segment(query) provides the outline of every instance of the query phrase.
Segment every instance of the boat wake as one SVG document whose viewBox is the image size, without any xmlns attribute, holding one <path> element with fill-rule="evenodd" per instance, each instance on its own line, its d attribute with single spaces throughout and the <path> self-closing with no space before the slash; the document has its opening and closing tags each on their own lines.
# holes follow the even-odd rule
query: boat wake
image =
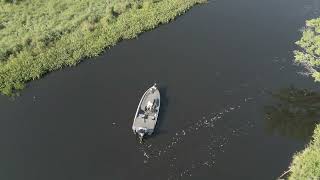
<svg viewBox="0 0 320 180">
<path fill-rule="evenodd" d="M 152 144 L 147 141 L 138 148 L 143 153 L 143 162 L 147 165 L 154 165 L 157 161 L 167 159 L 170 173 L 168 179 L 177 179 L 188 176 L 192 176 L 192 170 L 203 167 L 212 167 L 216 164 L 216 159 L 215 157 L 218 152 L 224 152 L 224 147 L 231 141 L 231 137 L 234 136 L 246 135 L 247 129 L 254 126 L 253 122 L 246 120 L 241 120 L 241 125 L 236 127 L 221 127 L 221 124 L 219 122 L 223 120 L 227 114 L 233 113 L 240 110 L 242 106 L 244 106 L 253 100 L 253 98 L 244 98 L 242 102 L 237 105 L 230 106 L 225 108 L 219 112 L 210 114 L 201 118 L 192 124 L 175 132 L 173 136 L 168 141 L 165 145 L 157 144 Z M 182 169 L 178 166 L 179 160 L 175 152 L 178 146 L 186 143 L 190 143 L 187 138 L 194 138 L 198 139 L 202 137 L 199 136 L 204 132 L 209 133 L 208 139 L 203 144 L 203 139 L 201 139 L 202 145 L 205 144 L 204 150 L 207 157 L 203 159 L 194 160 L 191 164 L 189 163 L 188 167 Z M 219 135 L 212 129 L 219 130 Z M 225 125 L 225 122 L 221 123 Z"/>
</svg>

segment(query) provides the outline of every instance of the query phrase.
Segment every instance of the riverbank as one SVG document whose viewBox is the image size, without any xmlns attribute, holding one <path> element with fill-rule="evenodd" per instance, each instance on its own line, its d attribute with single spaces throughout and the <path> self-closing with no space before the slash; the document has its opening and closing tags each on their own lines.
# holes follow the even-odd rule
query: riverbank
<svg viewBox="0 0 320 180">
<path fill-rule="evenodd" d="M 320 62 L 320 18 L 319 18 L 306 21 L 306 27 L 303 31 L 302 38 L 295 43 L 301 48 L 295 51 L 295 61 L 300 64 L 304 66 L 309 74 L 313 77 L 315 81 L 320 81 L 320 74 L 319 70 Z M 300 152 L 295 155 L 289 169 L 290 174 L 288 180 L 303 179 L 318 179 L 320 176 L 320 124 L 314 129 L 313 139 L 310 143 L 304 150 Z"/>
<path fill-rule="evenodd" d="M 320 176 L 320 125 L 318 125 L 315 130 L 314 132 L 313 139 L 309 145 L 301 152 L 300 152 L 294 156 L 293 161 L 290 167 L 290 171 L 291 173 L 289 177 L 289 180 L 308 179 L 318 179 Z"/>
<path fill-rule="evenodd" d="M 154 28 L 160 24 L 167 23 L 175 18 L 175 17 L 184 13 L 193 6 L 199 3 L 204 3 L 206 0 L 144 0 L 140 1 L 136 0 L 112 0 L 106 1 L 102 0 L 94 1 L 87 0 L 83 1 L 62 0 L 54 1 L 19 0 L 21 1 L 0 1 L 1 18 L 0 31 L 0 92 L 6 95 L 10 95 L 16 90 L 20 90 L 24 88 L 26 82 L 37 79 L 49 72 L 68 66 L 74 66 L 83 59 L 98 55 L 106 48 L 113 46 L 120 40 L 136 38 L 138 34 Z"/>
</svg>

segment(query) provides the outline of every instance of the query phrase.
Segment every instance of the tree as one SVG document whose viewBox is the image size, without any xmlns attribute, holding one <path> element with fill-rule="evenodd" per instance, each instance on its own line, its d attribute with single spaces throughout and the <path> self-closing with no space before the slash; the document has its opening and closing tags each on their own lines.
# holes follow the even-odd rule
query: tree
<svg viewBox="0 0 320 180">
<path fill-rule="evenodd" d="M 316 18 L 318 19 L 313 19 L 306 22 L 306 27 L 303 31 L 302 38 L 298 41 L 296 43 L 300 48 L 301 49 L 295 51 L 295 61 L 300 64 L 301 64 L 306 68 L 308 72 L 315 80 L 319 82 L 320 80 L 320 71 L 319 73 L 320 67 L 319 69 L 320 63 L 320 18 Z"/>
</svg>

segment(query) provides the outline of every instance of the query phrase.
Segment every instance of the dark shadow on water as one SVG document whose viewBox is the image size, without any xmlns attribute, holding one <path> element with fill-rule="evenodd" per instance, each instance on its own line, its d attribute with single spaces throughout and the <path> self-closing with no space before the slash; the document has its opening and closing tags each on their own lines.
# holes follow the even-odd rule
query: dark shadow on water
<svg viewBox="0 0 320 180">
<path fill-rule="evenodd" d="M 266 120 L 266 128 L 267 132 L 271 134 L 275 134 L 301 140 L 305 140 L 309 139 L 312 135 L 316 124 L 320 122 L 320 92 L 315 92 L 305 89 L 298 89 L 294 87 L 290 87 L 271 94 L 273 98 L 276 102 L 274 105 L 265 106 Z"/>
</svg>

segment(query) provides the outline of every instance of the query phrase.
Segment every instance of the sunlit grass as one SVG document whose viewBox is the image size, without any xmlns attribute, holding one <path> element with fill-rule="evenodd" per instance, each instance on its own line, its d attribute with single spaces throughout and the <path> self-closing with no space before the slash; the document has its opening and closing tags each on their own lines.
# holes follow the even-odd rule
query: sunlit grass
<svg viewBox="0 0 320 180">
<path fill-rule="evenodd" d="M 68 66 L 73 66 L 80 62 L 82 59 L 98 55 L 106 48 L 115 45 L 119 40 L 135 38 L 138 34 L 151 29 L 162 23 L 167 23 L 196 4 L 205 2 L 205 0 L 97 0 L 93 1 L 89 0 L 0 0 L 0 93 L 10 95 L 13 91 L 22 89 L 27 81 L 40 78 L 43 74 Z"/>
<path fill-rule="evenodd" d="M 320 125 L 318 125 L 315 130 L 314 133 L 312 142 L 309 144 L 307 148 L 295 155 L 292 163 L 290 167 L 291 175 L 290 173 L 289 180 L 316 180 L 320 179 Z"/>
</svg>

